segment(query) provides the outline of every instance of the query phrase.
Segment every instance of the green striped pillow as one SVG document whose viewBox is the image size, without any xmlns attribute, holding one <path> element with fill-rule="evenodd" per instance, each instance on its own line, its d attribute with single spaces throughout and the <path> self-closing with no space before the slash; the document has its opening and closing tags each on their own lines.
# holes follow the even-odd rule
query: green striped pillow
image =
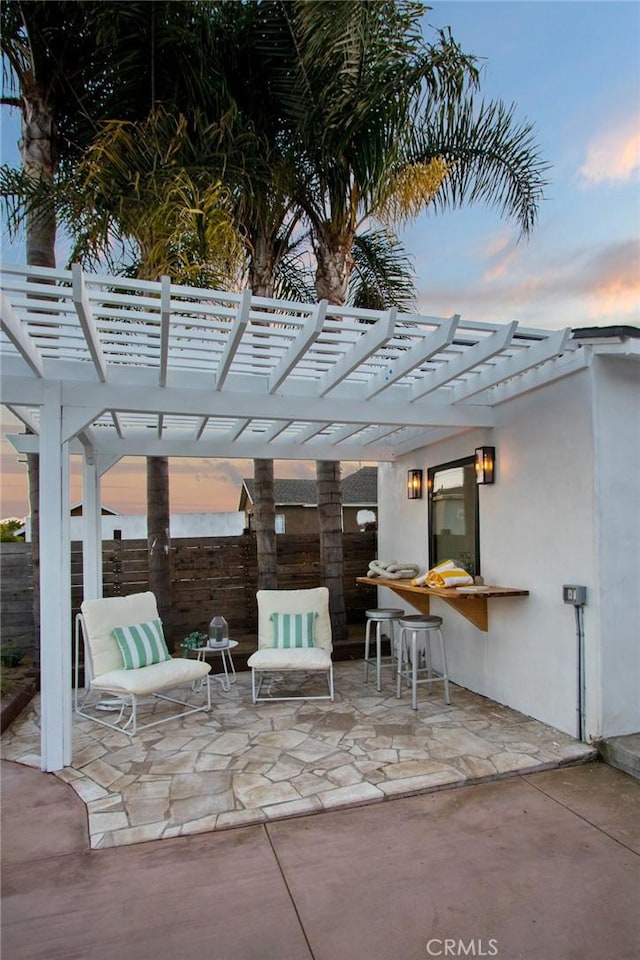
<svg viewBox="0 0 640 960">
<path fill-rule="evenodd" d="M 112 633 L 122 654 L 125 669 L 135 669 L 172 659 L 163 636 L 162 622 L 158 619 L 133 625 L 114 628 Z"/>
<path fill-rule="evenodd" d="M 310 648 L 314 646 L 314 624 L 318 612 L 310 612 L 301 614 L 288 614 L 272 613 L 270 618 L 274 625 L 274 647 L 282 649 L 299 648 Z"/>
</svg>

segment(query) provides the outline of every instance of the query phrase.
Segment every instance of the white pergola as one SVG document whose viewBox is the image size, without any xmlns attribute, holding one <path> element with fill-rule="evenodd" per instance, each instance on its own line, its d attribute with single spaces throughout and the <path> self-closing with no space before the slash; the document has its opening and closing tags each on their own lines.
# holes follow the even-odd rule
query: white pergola
<svg viewBox="0 0 640 960">
<path fill-rule="evenodd" d="M 100 477 L 123 456 L 301 459 L 389 461 L 470 428 L 492 428 L 498 404 L 576 371 L 589 362 L 589 353 L 571 338 L 571 331 L 531 329 L 509 324 L 465 322 L 458 315 L 448 318 L 291 302 L 173 285 L 168 278 L 150 282 L 83 273 L 78 265 L 67 271 L 4 264 L 0 269 L 1 303 L 0 342 L 0 399 L 31 432 L 9 437 L 18 452 L 40 454 L 42 769 L 56 771 L 71 762 L 71 628 L 68 484 L 69 455 L 82 454 L 85 531 L 85 597 L 101 597 Z"/>
</svg>

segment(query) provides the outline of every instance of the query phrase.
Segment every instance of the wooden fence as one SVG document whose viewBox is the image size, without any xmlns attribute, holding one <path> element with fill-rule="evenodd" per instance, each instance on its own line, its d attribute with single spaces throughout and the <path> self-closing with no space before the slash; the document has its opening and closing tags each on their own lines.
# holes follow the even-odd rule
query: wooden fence
<svg viewBox="0 0 640 960">
<path fill-rule="evenodd" d="M 176 645 L 192 630 L 204 630 L 215 613 L 225 616 L 234 634 L 239 636 L 255 634 L 257 615 L 255 596 L 257 585 L 257 561 L 255 535 L 243 535 L 236 537 L 174 539 L 171 546 L 172 590 L 171 622 L 165 625 L 169 642 Z M 30 544 L 1 544 L 0 612 L 4 642 L 10 632 L 22 641 L 31 641 L 33 636 L 31 569 Z M 147 540 L 103 541 L 103 587 L 105 596 L 126 595 L 148 589 Z M 344 533 L 344 586 L 348 622 L 363 623 L 365 609 L 376 604 L 376 588 L 356 585 L 356 577 L 366 574 L 369 561 L 376 556 L 376 532 Z M 320 584 L 318 534 L 300 535 L 284 534 L 277 537 L 279 588 L 284 589 L 311 587 Z M 79 610 L 83 595 L 82 568 L 82 542 L 72 542 L 71 558 L 73 615 Z"/>
<path fill-rule="evenodd" d="M 0 623 L 3 646 L 18 647 L 32 651 L 34 643 L 32 560 L 31 543 L 0 543 Z"/>
</svg>

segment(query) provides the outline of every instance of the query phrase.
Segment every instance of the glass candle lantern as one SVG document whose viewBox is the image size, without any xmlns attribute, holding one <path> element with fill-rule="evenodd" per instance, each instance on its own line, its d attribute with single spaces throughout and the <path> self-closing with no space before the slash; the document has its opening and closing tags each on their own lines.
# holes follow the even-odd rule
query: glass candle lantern
<svg viewBox="0 0 640 960">
<path fill-rule="evenodd" d="M 223 616 L 214 616 L 209 624 L 208 637 L 208 647 L 222 647 L 228 645 L 229 639 L 229 633 L 227 621 Z"/>
</svg>

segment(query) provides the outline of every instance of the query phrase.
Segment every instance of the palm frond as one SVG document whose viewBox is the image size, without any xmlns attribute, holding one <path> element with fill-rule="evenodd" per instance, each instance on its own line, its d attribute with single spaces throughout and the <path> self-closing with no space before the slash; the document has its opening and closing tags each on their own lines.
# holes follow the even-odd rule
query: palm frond
<svg viewBox="0 0 640 960">
<path fill-rule="evenodd" d="M 55 194 L 54 189 L 48 180 L 32 176 L 23 169 L 17 169 L 4 164 L 0 166 L 0 207 L 3 211 L 5 223 L 9 237 L 13 240 L 22 228 L 27 218 L 40 210 L 51 211 L 55 208 Z"/>
<path fill-rule="evenodd" d="M 371 230 L 356 235 L 352 250 L 354 264 L 349 283 L 349 303 L 355 306 L 381 310 L 394 306 L 403 311 L 410 312 L 415 309 L 416 290 L 415 285 L 415 271 L 410 257 L 397 237 L 384 230 Z"/>
<path fill-rule="evenodd" d="M 295 253 L 286 254 L 278 261 L 274 279 L 274 295 L 279 298 L 290 300 L 301 303 L 313 303 L 316 299 L 313 271 L 306 257 Z"/>
<path fill-rule="evenodd" d="M 534 127 L 530 122 L 515 120 L 515 106 L 506 107 L 501 101 L 476 104 L 471 96 L 458 103 L 429 111 L 421 128 L 416 131 L 410 153 L 409 163 L 422 163 L 441 157 L 447 164 L 447 174 L 433 198 L 432 205 L 437 211 L 480 202 L 497 210 L 500 216 L 517 221 L 523 235 L 529 234 L 535 225 L 551 165 L 542 159 L 534 138 Z"/>
</svg>

